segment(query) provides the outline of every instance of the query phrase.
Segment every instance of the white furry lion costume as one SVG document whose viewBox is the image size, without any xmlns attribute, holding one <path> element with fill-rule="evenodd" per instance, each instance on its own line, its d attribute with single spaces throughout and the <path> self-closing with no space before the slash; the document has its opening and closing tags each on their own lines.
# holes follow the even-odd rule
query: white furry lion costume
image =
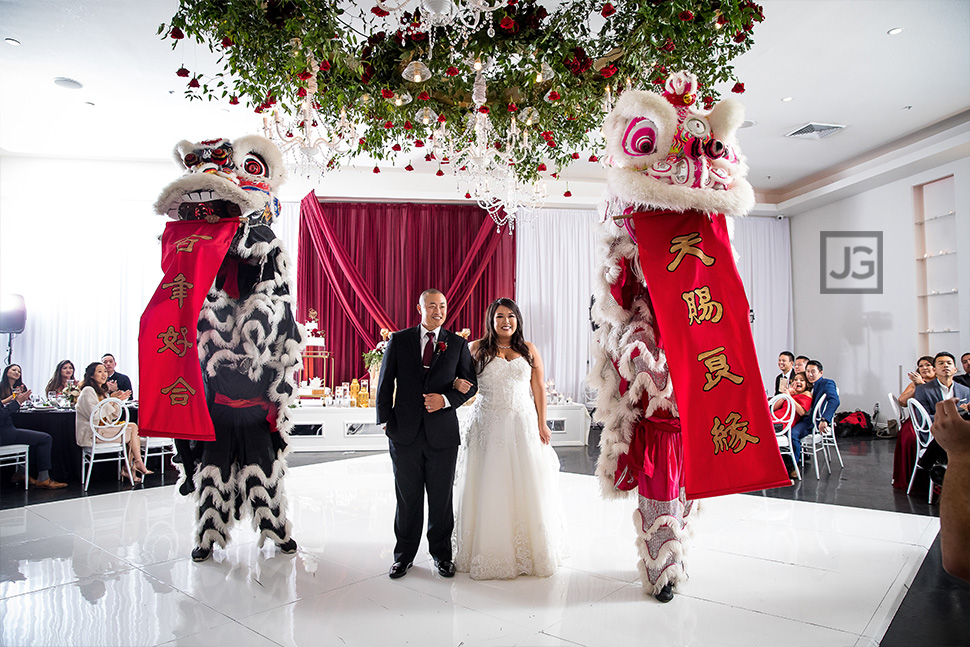
<svg viewBox="0 0 970 647">
<path fill-rule="evenodd" d="M 230 219 L 240 221 L 216 277 L 204 299 L 197 323 L 197 350 L 202 369 L 207 407 L 215 432 L 215 441 L 176 440 L 183 477 L 180 492 L 198 497 L 197 522 L 193 560 L 207 560 L 215 543 L 225 548 L 233 523 L 249 513 L 262 543 L 268 538 L 288 554 L 296 551 L 296 542 L 291 538 L 283 482 L 287 433 L 293 424 L 287 418 L 288 405 L 299 394 L 293 377 L 300 364 L 304 334 L 293 316 L 293 296 L 288 281 L 288 257 L 269 225 L 280 211 L 275 192 L 287 177 L 281 154 L 274 144 L 261 136 L 246 136 L 233 141 L 218 139 L 196 143 L 181 141 L 174 154 L 186 174 L 165 188 L 155 205 L 156 212 L 181 221 L 204 220 L 212 224 Z"/>
<path fill-rule="evenodd" d="M 686 580 L 684 557 L 693 502 L 685 497 L 680 414 L 637 248 L 630 222 L 613 217 L 654 210 L 742 216 L 754 205 L 754 192 L 745 179 L 747 169 L 737 147 L 735 132 L 743 118 L 741 105 L 726 99 L 709 111 L 696 108 L 696 77 L 683 71 L 667 79 L 664 95 L 640 91 L 625 91 L 603 124 L 609 161 L 606 220 L 602 225 L 598 256 L 603 260 L 594 281 L 594 363 L 588 382 L 598 391 L 596 417 L 603 425 L 597 472 L 604 496 L 615 498 L 637 493 L 638 505 L 634 517 L 643 589 L 665 602 L 671 598 L 673 585 Z"/>
</svg>

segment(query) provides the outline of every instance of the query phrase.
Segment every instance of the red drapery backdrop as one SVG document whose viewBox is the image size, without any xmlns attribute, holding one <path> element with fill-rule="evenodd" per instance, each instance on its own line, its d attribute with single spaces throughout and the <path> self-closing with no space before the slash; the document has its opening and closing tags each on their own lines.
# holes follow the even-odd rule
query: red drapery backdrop
<svg viewBox="0 0 970 647">
<path fill-rule="evenodd" d="M 310 307 L 318 311 L 320 329 L 326 331 L 328 348 L 335 354 L 335 383 L 364 375 L 362 354 L 377 345 L 382 327 L 397 331 L 420 323 L 416 299 L 425 288 L 437 288 L 446 294 L 449 309 L 446 328 L 456 331 L 469 327 L 473 339 L 479 337 L 485 310 L 490 302 L 499 297 L 514 297 L 515 261 L 515 238 L 504 229 L 499 233 L 486 211 L 476 206 L 440 204 L 321 203 L 312 191 L 301 203 L 298 270 L 298 319 L 305 322 Z"/>
</svg>

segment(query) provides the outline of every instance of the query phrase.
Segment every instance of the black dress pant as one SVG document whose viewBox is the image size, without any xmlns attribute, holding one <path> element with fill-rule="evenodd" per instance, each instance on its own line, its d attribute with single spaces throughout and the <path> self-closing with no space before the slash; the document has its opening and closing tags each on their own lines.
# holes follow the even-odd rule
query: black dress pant
<svg viewBox="0 0 970 647">
<path fill-rule="evenodd" d="M 395 561 L 409 563 L 413 561 L 419 547 L 423 525 L 424 493 L 428 495 L 428 521 L 427 538 L 431 555 L 438 560 L 452 560 L 452 549 L 451 540 L 454 527 L 453 492 L 458 446 L 435 449 L 429 445 L 423 425 L 414 442 L 406 445 L 389 440 L 389 450 L 394 470 L 397 505 L 394 528 L 396 539 L 394 554 Z"/>
</svg>

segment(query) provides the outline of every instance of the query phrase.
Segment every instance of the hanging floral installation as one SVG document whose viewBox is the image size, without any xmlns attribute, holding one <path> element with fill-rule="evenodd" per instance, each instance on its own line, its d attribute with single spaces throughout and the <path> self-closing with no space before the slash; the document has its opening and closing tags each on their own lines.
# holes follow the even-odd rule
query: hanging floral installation
<svg viewBox="0 0 970 647">
<path fill-rule="evenodd" d="M 752 46 L 754 25 L 764 20 L 761 6 L 749 0 L 567 0 L 549 8 L 534 0 L 465 0 L 381 1 L 372 5 L 324 0 L 182 0 L 176 13 L 158 32 L 177 48 L 188 37 L 218 53 L 219 70 L 172 70 L 187 79 L 186 96 L 246 105 L 264 116 L 267 127 L 275 127 L 284 141 L 298 129 L 319 129 L 319 142 L 330 150 L 326 166 L 332 167 L 360 153 L 382 161 L 409 153 L 448 166 L 448 151 L 463 151 L 476 140 L 486 139 L 517 182 L 529 183 L 560 173 L 572 163 L 587 160 L 576 151 L 594 150 L 604 112 L 625 89 L 661 84 L 669 72 L 684 69 L 698 75 L 700 105 L 711 105 L 719 97 L 714 84 L 734 82 L 733 92 L 744 92 L 743 82 L 736 78 L 730 62 Z"/>
</svg>

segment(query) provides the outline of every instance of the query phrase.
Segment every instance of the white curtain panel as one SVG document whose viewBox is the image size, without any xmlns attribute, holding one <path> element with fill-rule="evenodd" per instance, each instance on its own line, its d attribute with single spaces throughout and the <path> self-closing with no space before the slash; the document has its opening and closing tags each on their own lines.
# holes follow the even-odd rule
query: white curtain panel
<svg viewBox="0 0 970 647">
<path fill-rule="evenodd" d="M 772 390 L 774 377 L 778 373 L 777 358 L 782 351 L 794 350 L 790 230 L 788 218 L 749 217 L 734 219 L 734 245 L 739 255 L 738 268 L 755 319 L 752 325 L 753 337 L 766 390 Z"/>
<path fill-rule="evenodd" d="M 591 332 L 589 314 L 594 266 L 595 233 L 594 228 L 599 219 L 595 210 L 562 210 L 544 209 L 538 212 L 533 220 L 516 225 L 516 301 L 523 313 L 525 338 L 536 345 L 544 361 L 546 379 L 554 379 L 556 390 L 584 404 L 585 377 L 589 369 Z"/>
</svg>

